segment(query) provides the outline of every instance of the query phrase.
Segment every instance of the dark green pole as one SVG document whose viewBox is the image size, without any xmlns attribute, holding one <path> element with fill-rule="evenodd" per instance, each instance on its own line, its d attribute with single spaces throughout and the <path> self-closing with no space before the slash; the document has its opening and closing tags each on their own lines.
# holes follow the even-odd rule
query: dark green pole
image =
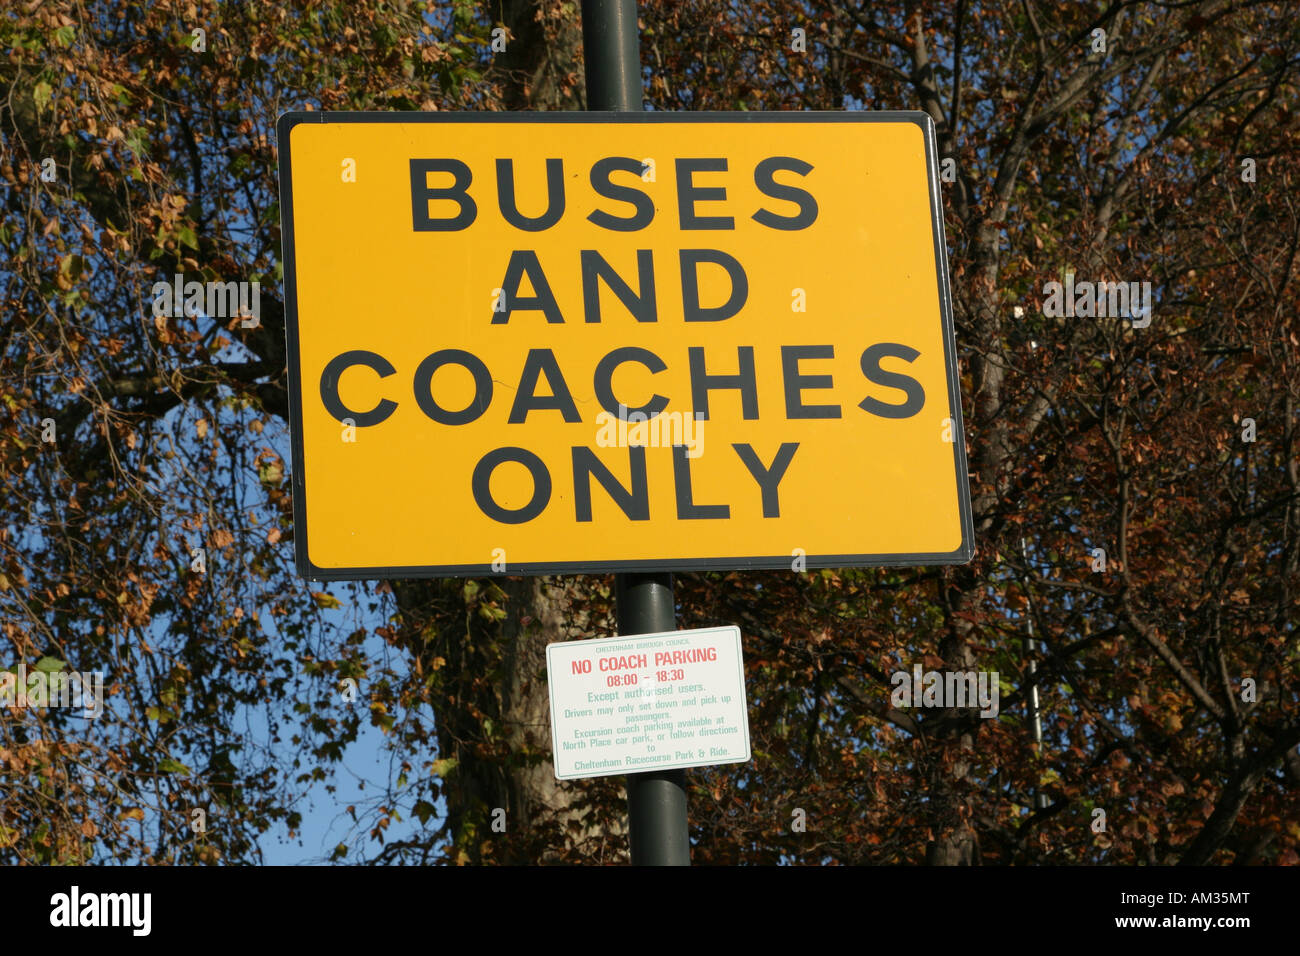
<svg viewBox="0 0 1300 956">
<path fill-rule="evenodd" d="M 582 11 L 587 109 L 598 111 L 641 111 L 642 88 L 635 0 L 582 0 Z M 684 769 L 626 775 L 628 801 L 630 854 L 633 865 L 691 865 Z M 633 573 L 616 575 L 617 626 L 620 636 L 674 630 L 676 626 L 672 578 L 670 573 Z"/>
<path fill-rule="evenodd" d="M 634 865 L 690 865 L 690 850 L 687 819 L 686 772 L 683 768 L 626 775 L 629 812 L 629 836 L 631 860 Z M 669 573 L 639 574 L 616 575 L 616 591 L 618 630 L 621 635 L 675 630 L 675 616 L 672 577 Z"/>
<path fill-rule="evenodd" d="M 582 11 L 587 109 L 598 111 L 642 111 L 642 90 L 636 6 L 635 0 L 582 0 Z"/>
</svg>

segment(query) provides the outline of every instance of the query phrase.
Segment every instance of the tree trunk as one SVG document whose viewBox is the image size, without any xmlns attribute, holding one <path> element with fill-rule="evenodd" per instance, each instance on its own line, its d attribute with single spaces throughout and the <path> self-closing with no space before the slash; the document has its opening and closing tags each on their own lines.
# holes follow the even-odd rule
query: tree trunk
<svg viewBox="0 0 1300 956">
<path fill-rule="evenodd" d="M 609 618 L 580 606 L 583 578 L 528 578 L 393 582 L 402 618 L 402 642 L 429 672 L 440 656 L 443 681 L 434 708 L 439 757 L 455 762 L 446 773 L 443 788 L 455 858 L 463 862 L 535 863 L 543 859 L 605 859 L 626 851 L 614 821 L 597 819 L 583 807 L 589 797 L 581 785 L 557 782 L 552 771 L 548 689 L 545 670 L 546 643 L 613 633 Z M 496 621 L 479 611 L 496 605 L 505 615 Z"/>
</svg>

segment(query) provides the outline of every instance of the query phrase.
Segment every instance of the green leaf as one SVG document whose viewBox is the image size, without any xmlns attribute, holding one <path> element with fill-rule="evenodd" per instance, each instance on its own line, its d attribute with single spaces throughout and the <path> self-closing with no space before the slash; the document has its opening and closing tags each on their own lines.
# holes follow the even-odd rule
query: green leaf
<svg viewBox="0 0 1300 956">
<path fill-rule="evenodd" d="M 33 97 L 38 113 L 44 111 L 52 96 L 52 87 L 47 83 L 43 81 L 37 83 L 33 90 Z"/>
<path fill-rule="evenodd" d="M 48 673 L 61 671 L 65 666 L 64 662 L 54 657 L 46 656 L 40 659 L 36 664 L 34 669 L 39 672 Z"/>
<path fill-rule="evenodd" d="M 75 254 L 67 256 L 63 259 L 60 265 L 60 272 L 70 280 L 75 281 L 79 278 L 84 269 L 85 261 L 81 255 Z"/>
<path fill-rule="evenodd" d="M 342 607 L 341 602 L 335 597 L 325 592 L 317 592 L 312 592 L 312 596 L 314 601 L 318 607 L 329 609 Z"/>
<path fill-rule="evenodd" d="M 436 776 L 445 777 L 457 766 L 458 762 L 456 758 L 443 758 L 433 762 L 431 766 L 432 773 Z"/>
<path fill-rule="evenodd" d="M 143 128 L 138 126 L 130 128 L 125 137 L 126 144 L 133 155 L 137 157 L 146 157 L 148 153 L 148 138 Z"/>
<path fill-rule="evenodd" d="M 179 773 L 185 775 L 191 775 L 191 770 L 187 766 L 171 758 L 167 758 L 159 762 L 158 766 L 159 772 L 170 773 Z"/>
<path fill-rule="evenodd" d="M 54 37 L 62 46 L 67 47 L 71 45 L 75 37 L 75 26 L 71 25 L 66 25 L 55 31 Z"/>
<path fill-rule="evenodd" d="M 490 621 L 497 621 L 505 619 L 507 612 L 503 609 L 494 605 L 483 604 L 479 607 L 478 612 L 480 617 Z"/>
<path fill-rule="evenodd" d="M 181 226 L 178 230 L 177 234 L 180 241 L 184 244 L 197 251 L 198 249 L 197 238 L 193 229 L 187 226 Z"/>
</svg>

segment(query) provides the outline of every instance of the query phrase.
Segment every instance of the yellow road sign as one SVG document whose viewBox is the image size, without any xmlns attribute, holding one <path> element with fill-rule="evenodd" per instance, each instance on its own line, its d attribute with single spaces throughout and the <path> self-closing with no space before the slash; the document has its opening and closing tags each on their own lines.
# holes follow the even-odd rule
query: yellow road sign
<svg viewBox="0 0 1300 956">
<path fill-rule="evenodd" d="M 964 563 L 974 550 L 933 129 L 923 113 L 299 113 L 281 116 L 279 137 L 298 570 L 311 579 L 720 568 L 786 568 Z"/>
</svg>

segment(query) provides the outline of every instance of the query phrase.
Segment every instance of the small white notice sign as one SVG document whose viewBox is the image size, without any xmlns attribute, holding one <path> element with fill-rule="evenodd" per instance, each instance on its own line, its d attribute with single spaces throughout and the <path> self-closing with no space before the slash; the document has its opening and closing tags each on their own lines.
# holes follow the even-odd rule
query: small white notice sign
<svg viewBox="0 0 1300 956">
<path fill-rule="evenodd" d="M 727 626 L 548 644 L 547 661 L 555 777 L 562 780 L 749 761 L 750 743 L 739 627 Z"/>
</svg>

